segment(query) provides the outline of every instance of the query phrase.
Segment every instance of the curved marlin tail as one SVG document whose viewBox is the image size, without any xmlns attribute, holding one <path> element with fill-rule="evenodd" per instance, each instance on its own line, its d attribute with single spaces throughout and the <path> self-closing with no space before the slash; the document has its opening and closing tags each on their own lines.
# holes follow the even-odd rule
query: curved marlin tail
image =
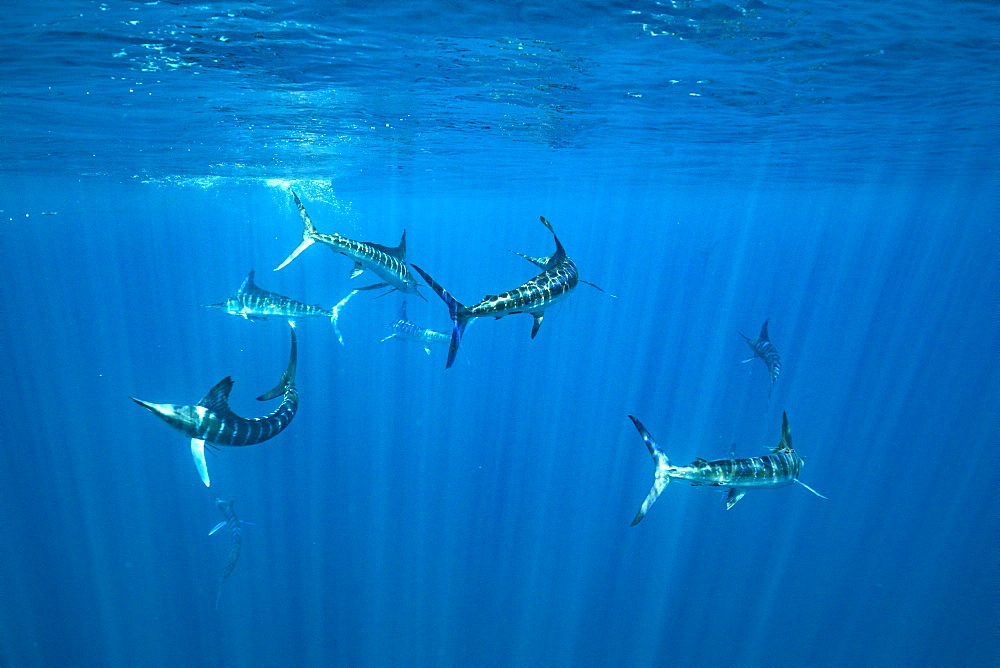
<svg viewBox="0 0 1000 668">
<path fill-rule="evenodd" d="M 672 478 L 687 480 L 695 486 L 720 486 L 729 488 L 726 500 L 727 509 L 732 508 L 745 494 L 748 489 L 780 488 L 797 482 L 818 496 L 826 498 L 797 479 L 805 461 L 794 451 L 787 415 L 783 413 L 781 440 L 767 456 L 709 461 L 699 458 L 690 464 L 681 466 L 672 465 L 667 456 L 638 419 L 629 415 L 647 446 L 656 466 L 653 486 L 630 525 L 635 526 L 645 515 Z"/>
<path fill-rule="evenodd" d="M 244 418 L 237 415 L 229 408 L 228 399 L 234 382 L 229 376 L 217 383 L 196 405 L 157 404 L 129 397 L 134 401 L 162 419 L 169 425 L 191 438 L 191 452 L 201 479 L 206 487 L 211 486 L 204 453 L 205 445 L 230 446 L 234 447 L 254 445 L 273 438 L 287 427 L 295 415 L 298 407 L 299 397 L 294 381 L 296 368 L 297 346 L 295 328 L 291 327 L 291 350 L 288 364 L 278 383 L 273 389 L 258 397 L 258 401 L 267 401 L 282 396 L 282 402 L 271 414 L 256 418 Z"/>
<path fill-rule="evenodd" d="M 209 533 L 209 537 L 223 527 L 228 528 L 230 535 L 230 550 L 222 571 L 220 577 L 215 605 L 216 610 L 221 596 L 222 587 L 234 570 L 240 556 L 242 545 L 242 526 L 252 524 L 248 522 L 242 522 L 234 512 L 234 501 L 216 498 L 217 506 L 225 519 L 213 527 Z"/>
<path fill-rule="evenodd" d="M 318 242 L 325 244 L 335 252 L 342 254 L 354 261 L 350 278 L 355 278 L 367 269 L 381 278 L 383 282 L 360 288 L 360 290 L 368 290 L 391 286 L 391 289 L 424 297 L 417 290 L 418 284 L 406 265 L 406 234 L 405 229 L 398 247 L 389 247 L 373 243 L 353 240 L 336 233 L 326 234 L 318 232 L 301 201 L 295 192 L 290 190 L 303 222 L 303 240 L 274 271 L 281 270 L 312 244 Z"/>
<path fill-rule="evenodd" d="M 779 376 L 781 371 L 781 360 L 773 344 L 770 342 L 768 332 L 768 320 L 766 320 L 761 329 L 758 338 L 752 339 L 738 332 L 744 339 L 753 352 L 755 354 L 749 358 L 742 360 L 741 364 L 753 361 L 756 358 L 760 358 L 766 365 L 769 373 L 770 381 L 769 398 L 775 382 Z"/>
<path fill-rule="evenodd" d="M 538 258 L 514 252 L 544 270 L 517 288 L 495 295 L 487 295 L 479 303 L 467 307 L 460 303 L 418 266 L 411 265 L 449 308 L 449 314 L 453 322 L 453 328 L 446 369 L 453 364 L 466 326 L 472 318 L 491 317 L 498 319 L 507 315 L 530 312 L 534 319 L 531 336 L 535 337 L 543 320 L 545 309 L 565 299 L 579 282 L 584 282 L 602 291 L 597 285 L 579 279 L 577 266 L 567 255 L 552 226 L 546 218 L 540 217 L 541 221 L 552 234 L 557 249 L 551 256 Z"/>
<path fill-rule="evenodd" d="M 250 270 L 248 275 L 240 287 L 236 294 L 219 303 L 206 305 L 210 308 L 216 308 L 233 315 L 237 315 L 249 320 L 262 320 L 271 317 L 285 318 L 291 324 L 300 319 L 315 317 L 328 317 L 342 346 L 343 340 L 338 324 L 340 310 L 358 290 L 353 290 L 330 310 L 317 305 L 310 305 L 282 295 L 259 288 L 254 281 L 255 270 Z"/>
</svg>

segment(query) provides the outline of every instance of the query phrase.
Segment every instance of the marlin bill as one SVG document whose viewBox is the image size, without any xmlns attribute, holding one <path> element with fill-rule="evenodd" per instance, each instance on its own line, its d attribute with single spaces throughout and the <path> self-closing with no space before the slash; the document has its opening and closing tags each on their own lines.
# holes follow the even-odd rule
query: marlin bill
<svg viewBox="0 0 1000 668">
<path fill-rule="evenodd" d="M 303 204 L 295 192 L 290 190 L 303 222 L 302 241 L 274 271 L 278 271 L 286 266 L 307 248 L 317 242 L 327 245 L 330 249 L 347 257 L 354 262 L 350 277 L 355 278 L 368 269 L 384 281 L 359 289 L 368 290 L 386 287 L 406 293 L 421 296 L 417 289 L 418 284 L 406 264 L 406 232 L 404 231 L 398 246 L 389 247 L 374 243 L 352 240 L 337 233 L 327 234 L 318 232 Z"/>
<path fill-rule="evenodd" d="M 827 498 L 797 479 L 805 461 L 794 451 L 787 415 L 783 412 L 781 439 L 768 455 L 748 458 L 707 461 L 699 457 L 691 464 L 679 466 L 672 465 L 667 456 L 638 419 L 629 415 L 646 444 L 655 464 L 654 484 L 630 525 L 634 526 L 640 522 L 672 478 L 689 481 L 693 486 L 729 487 L 725 505 L 729 509 L 742 498 L 748 489 L 767 489 L 784 487 L 797 482 L 818 496 Z"/>
<path fill-rule="evenodd" d="M 235 414 L 229 407 L 229 397 L 234 381 L 229 377 L 222 379 L 195 405 L 158 404 L 130 398 L 191 439 L 190 448 L 199 475 L 206 487 L 211 486 L 205 458 L 205 445 L 237 447 L 254 445 L 268 440 L 279 434 L 289 425 L 296 413 L 299 402 L 299 395 L 295 387 L 297 344 L 295 330 L 292 326 L 290 356 L 286 369 L 275 387 L 257 398 L 258 401 L 267 401 L 282 396 L 282 402 L 271 414 L 256 418 L 244 418 Z"/>
<path fill-rule="evenodd" d="M 321 317 L 329 318 L 339 341 L 343 346 L 343 339 L 338 326 L 340 311 L 359 290 L 353 290 L 330 310 L 317 305 L 310 305 L 282 295 L 262 289 L 254 283 L 255 271 L 251 270 L 239 288 L 236 294 L 219 303 L 207 305 L 208 308 L 220 309 L 226 313 L 239 316 L 249 320 L 262 320 L 273 317 L 285 318 L 292 325 L 300 319 Z"/>
<path fill-rule="evenodd" d="M 554 253 L 547 257 L 534 257 L 514 252 L 544 270 L 517 288 L 499 294 L 486 296 L 477 304 L 468 307 L 462 304 L 418 266 L 411 265 L 448 307 L 453 327 L 446 368 L 453 365 L 465 328 L 472 318 L 491 317 L 498 319 L 507 315 L 529 313 L 533 316 L 532 339 L 536 336 L 544 317 L 547 308 L 565 299 L 579 282 L 584 282 L 602 291 L 597 285 L 579 279 L 578 268 L 566 253 L 552 226 L 546 218 L 540 217 L 541 221 L 552 234 L 556 248 Z"/>
<path fill-rule="evenodd" d="M 420 327 L 409 321 L 405 299 L 401 305 L 397 320 L 389 325 L 390 333 L 380 341 L 384 342 L 392 339 L 415 342 L 421 345 L 427 354 L 431 354 L 431 345 L 440 344 L 447 344 L 451 341 L 448 334 Z"/>
<path fill-rule="evenodd" d="M 217 609 L 223 586 L 234 570 L 241 554 L 242 544 L 242 527 L 253 523 L 241 521 L 234 511 L 234 501 L 217 498 L 215 503 L 225 519 L 213 527 L 209 532 L 209 537 L 223 527 L 227 528 L 230 536 L 230 547 L 227 559 L 221 572 L 217 592 L 215 607 Z"/>
<path fill-rule="evenodd" d="M 781 372 L 781 361 L 777 351 L 769 339 L 768 330 L 768 319 L 763 325 L 757 338 L 752 339 L 738 332 L 753 352 L 753 356 L 741 361 L 741 365 L 759 358 L 764 362 L 768 370 L 770 381 L 769 398 L 773 390 L 774 384 Z"/>
</svg>

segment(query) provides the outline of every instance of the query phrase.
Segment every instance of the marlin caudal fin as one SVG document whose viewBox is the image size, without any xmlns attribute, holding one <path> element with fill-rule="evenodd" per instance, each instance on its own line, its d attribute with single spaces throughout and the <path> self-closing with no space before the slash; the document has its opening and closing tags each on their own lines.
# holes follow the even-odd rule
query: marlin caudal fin
<svg viewBox="0 0 1000 668">
<path fill-rule="evenodd" d="M 343 337 L 339 329 L 339 317 L 340 311 L 346 304 L 359 290 L 355 289 L 349 293 L 333 307 L 330 319 L 339 342 L 343 346 L 344 344 Z"/>
<path fill-rule="evenodd" d="M 654 484 L 630 525 L 634 526 L 640 522 L 669 482 L 670 463 L 667 456 L 636 417 L 629 415 L 628 417 L 632 420 L 647 446 L 656 466 L 654 474 Z"/>
<path fill-rule="evenodd" d="M 552 234 L 556 248 L 555 252 L 549 257 L 549 264 L 553 265 L 561 261 L 566 257 L 566 253 L 551 224 L 544 216 L 540 216 L 540 220 Z"/>
<path fill-rule="evenodd" d="M 446 365 L 446 369 L 452 366 L 461 342 L 461 338 L 470 318 L 465 306 L 452 297 L 448 292 L 419 267 L 415 265 L 411 265 L 431 288 L 445 303 L 448 307 L 450 316 L 453 321 L 453 331 Z"/>
<path fill-rule="evenodd" d="M 291 333 L 291 347 L 289 361 L 285 371 L 282 375 L 276 387 L 257 398 L 258 401 L 266 401 L 282 395 L 289 389 L 294 388 L 294 382 L 296 370 L 297 358 L 297 343 L 295 329 L 293 324 L 290 329 Z"/>
<path fill-rule="evenodd" d="M 310 218 L 304 206 L 295 192 L 290 189 L 292 195 L 301 217 L 304 225 L 302 242 L 292 252 L 274 271 L 278 271 L 286 266 L 307 248 L 316 241 L 314 237 L 317 231 Z"/>
</svg>

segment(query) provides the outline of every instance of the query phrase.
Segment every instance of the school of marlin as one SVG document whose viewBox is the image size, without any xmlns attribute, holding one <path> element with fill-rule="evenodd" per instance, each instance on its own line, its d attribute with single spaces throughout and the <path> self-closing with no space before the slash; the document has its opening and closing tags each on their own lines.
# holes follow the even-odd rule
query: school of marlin
<svg viewBox="0 0 1000 668">
<path fill-rule="evenodd" d="M 282 269 L 314 243 L 320 243 L 352 260 L 351 279 L 369 271 L 383 280 L 351 291 L 331 309 L 309 304 L 257 287 L 252 269 L 234 296 L 208 306 L 249 320 L 284 319 L 290 326 L 290 350 L 288 363 L 276 386 L 258 397 L 259 402 L 282 398 L 280 405 L 268 415 L 252 418 L 240 417 L 228 407 L 234 380 L 227 376 L 214 386 L 194 405 L 155 403 L 129 397 L 190 439 L 190 449 L 198 475 L 207 488 L 211 485 L 204 448 L 253 446 L 273 438 L 289 426 L 298 409 L 299 397 L 295 384 L 297 354 L 296 321 L 307 318 L 329 318 L 342 346 L 344 341 L 337 326 L 341 310 L 357 292 L 382 289 L 421 296 L 410 266 L 446 305 L 453 326 L 450 334 L 419 327 L 407 319 L 405 298 L 385 340 L 417 341 L 429 355 L 431 344 L 448 344 L 446 369 L 453 365 L 469 320 L 476 318 L 496 318 L 523 313 L 533 316 L 532 339 L 537 335 L 547 309 L 567 298 L 580 282 L 604 292 L 600 287 L 579 278 L 578 268 L 567 254 L 548 219 L 539 217 L 554 239 L 555 251 L 545 258 L 518 254 L 542 270 L 517 288 L 486 296 L 476 304 L 464 306 L 420 267 L 406 262 L 406 232 L 395 247 L 351 239 L 336 233 L 319 233 L 297 194 L 289 189 L 303 224 L 302 241 L 274 271 Z M 694 485 L 726 488 L 726 509 L 732 508 L 750 489 L 773 489 L 798 483 L 821 498 L 826 498 L 798 479 L 804 460 L 794 450 L 787 416 L 783 412 L 780 440 L 767 456 L 707 460 L 699 458 L 687 465 L 673 465 L 665 452 L 636 417 L 628 415 L 650 452 L 655 465 L 653 484 L 630 525 L 638 525 L 673 477 Z M 216 608 L 224 584 L 236 566 L 242 546 L 242 527 L 249 524 L 236 516 L 231 499 L 214 498 L 225 519 L 213 528 L 211 533 L 225 526 L 230 532 L 231 548 L 217 587 Z M 753 353 L 742 364 L 759 358 L 766 366 L 770 381 L 769 394 L 781 372 L 781 359 L 769 337 L 767 320 L 755 340 L 740 333 Z"/>
</svg>

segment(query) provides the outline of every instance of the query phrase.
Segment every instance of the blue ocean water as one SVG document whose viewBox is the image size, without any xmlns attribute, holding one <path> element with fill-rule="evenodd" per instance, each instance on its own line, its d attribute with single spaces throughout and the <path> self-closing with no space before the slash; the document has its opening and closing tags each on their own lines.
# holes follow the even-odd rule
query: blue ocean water
<svg viewBox="0 0 1000 668">
<path fill-rule="evenodd" d="M 0 341 L 5 371 L 0 378 L 0 663 L 7 665 L 995 665 L 1000 661 L 997 502 L 1000 162 L 1000 11 L 994 2 L 673 1 L 505 3 L 409 2 L 43 2 L 4 7 L 0 46 Z M 507 251 L 548 256 L 553 242 L 537 216 L 549 219 L 582 275 L 615 296 L 582 285 L 550 311 L 533 341 L 527 314 L 470 324 L 454 367 L 445 370 L 445 351 L 384 338 L 400 307 L 399 294 L 359 293 L 341 312 L 342 347 L 326 320 L 298 322 L 300 411 L 287 431 L 267 443 L 210 454 L 211 490 L 199 481 L 184 438 L 127 399 L 194 404 L 221 377 L 234 377 L 233 410 L 252 417 L 274 409 L 253 399 L 274 385 L 288 358 L 288 328 L 280 321 L 252 322 L 204 308 L 232 294 L 252 268 L 262 288 L 329 307 L 370 278 L 349 279 L 351 261 L 317 245 L 278 273 L 271 272 L 302 238 L 289 186 L 300 194 L 319 230 L 391 246 L 407 231 L 408 256 L 465 303 L 519 285 L 538 270 Z M 777 442 L 786 411 L 809 486 L 753 491 L 727 512 L 720 490 L 673 482 L 639 526 L 628 526 L 653 481 L 653 462 L 626 415 L 639 416 L 674 462 L 761 454 Z M 230 540 L 207 532 L 221 519 L 214 496 L 232 498 L 245 526 L 241 557 L 213 607 Z M 763 363 L 739 364 L 764 320 L 784 364 L 771 396 Z M 406 302 L 413 323 L 448 332 L 448 309 L 426 288 Z"/>
</svg>

